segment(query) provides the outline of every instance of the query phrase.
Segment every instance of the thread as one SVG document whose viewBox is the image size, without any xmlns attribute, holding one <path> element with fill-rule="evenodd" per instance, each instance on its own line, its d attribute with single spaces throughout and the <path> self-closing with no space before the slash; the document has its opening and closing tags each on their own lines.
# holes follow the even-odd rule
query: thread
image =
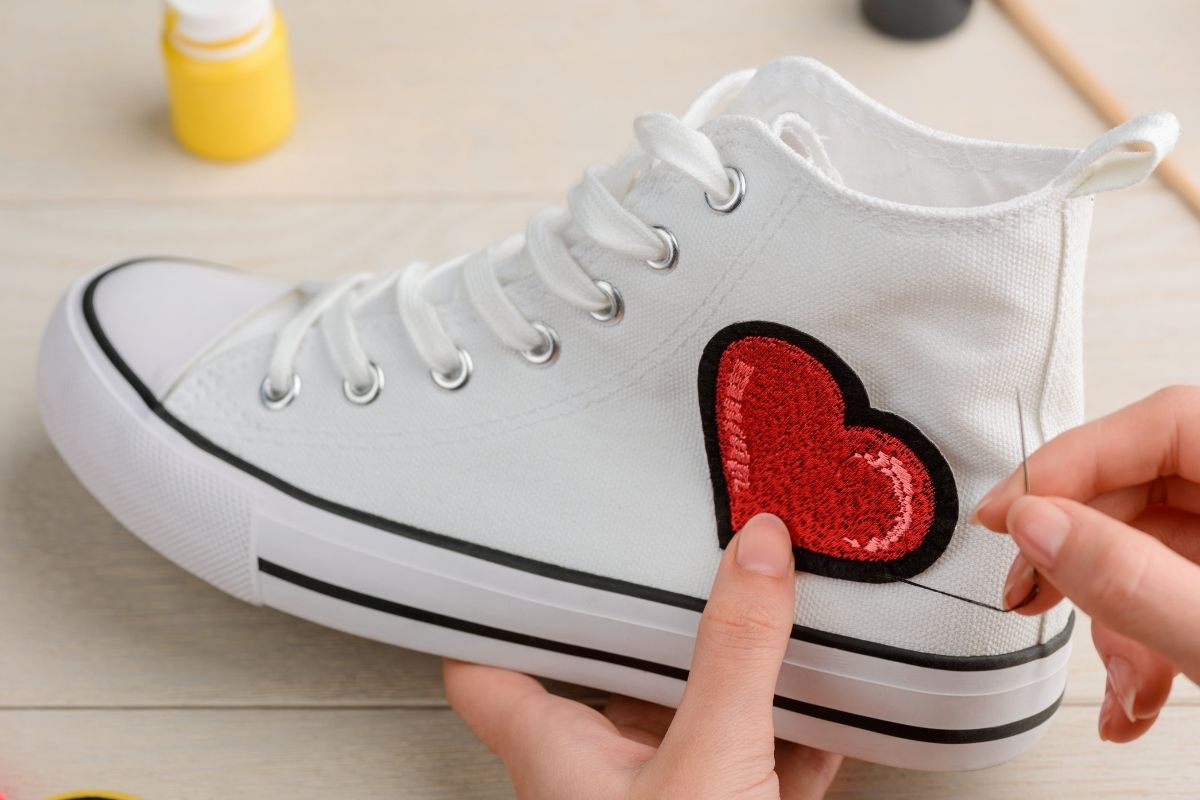
<svg viewBox="0 0 1200 800">
<path fill-rule="evenodd" d="M 1039 583 L 1035 572 L 1033 587 L 1030 592 L 1020 603 L 1008 608 L 990 604 L 983 601 L 959 595 L 916 582 L 909 579 L 900 578 L 899 582 L 957 600 L 1000 613 L 1011 613 L 1027 606 L 1035 600 L 1039 592 Z"/>
<path fill-rule="evenodd" d="M 912 581 L 908 579 L 900 578 L 900 582 L 980 607 L 1001 613 L 1010 613 L 1026 607 L 1037 598 L 1040 588 L 1039 574 L 1035 570 L 1033 574 L 1033 585 L 1029 593 L 1020 602 L 1009 608 L 989 604 L 982 601 L 962 596 Z M 1016 402 L 1021 453 L 1021 461 L 1025 494 L 1030 495 L 1030 482 L 1028 466 L 1028 453 L 1023 406 L 1019 388 L 1016 392 Z"/>
</svg>

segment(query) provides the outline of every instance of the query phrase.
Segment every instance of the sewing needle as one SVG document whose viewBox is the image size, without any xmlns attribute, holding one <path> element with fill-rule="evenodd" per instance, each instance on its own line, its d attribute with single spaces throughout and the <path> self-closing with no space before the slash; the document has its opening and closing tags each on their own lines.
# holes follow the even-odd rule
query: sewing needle
<svg viewBox="0 0 1200 800">
<path fill-rule="evenodd" d="M 1024 486 L 1024 494 L 1030 495 L 1030 486 L 1028 466 L 1028 451 L 1023 410 L 1023 406 L 1019 389 L 1017 389 L 1016 397 L 1021 452 Z"/>
</svg>

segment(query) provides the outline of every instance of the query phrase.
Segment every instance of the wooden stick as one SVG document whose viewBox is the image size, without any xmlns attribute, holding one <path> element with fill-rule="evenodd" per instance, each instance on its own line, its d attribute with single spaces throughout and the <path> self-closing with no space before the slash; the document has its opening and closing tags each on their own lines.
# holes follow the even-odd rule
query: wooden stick
<svg viewBox="0 0 1200 800">
<path fill-rule="evenodd" d="M 1024 0 L 993 0 L 1019 30 L 1107 124 L 1115 126 L 1130 120 L 1131 115 L 1127 109 L 1029 6 Z M 1167 158 L 1160 163 L 1156 172 L 1161 179 L 1184 203 L 1196 217 L 1200 219 L 1200 190 L 1172 158 Z"/>
</svg>

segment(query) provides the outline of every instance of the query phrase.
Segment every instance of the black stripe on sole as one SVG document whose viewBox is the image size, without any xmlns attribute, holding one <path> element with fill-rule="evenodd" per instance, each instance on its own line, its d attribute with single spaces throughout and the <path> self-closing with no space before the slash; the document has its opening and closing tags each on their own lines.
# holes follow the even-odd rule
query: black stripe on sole
<svg viewBox="0 0 1200 800">
<path fill-rule="evenodd" d="M 687 680 L 688 670 L 619 654 L 502 629 L 437 613 L 362 593 L 303 574 L 259 557 L 258 562 L 261 572 L 307 590 L 342 601 L 388 614 L 473 635 L 577 657 L 600 661 L 680 680 Z M 999 726 L 973 729 L 945 729 L 914 726 L 847 712 L 776 695 L 773 703 L 778 708 L 811 717 L 898 738 L 937 744 L 967 744 L 994 741 L 1012 737 L 1040 726 L 1054 715 L 1062 700 L 1061 695 L 1053 704 L 1032 716 Z"/>
</svg>

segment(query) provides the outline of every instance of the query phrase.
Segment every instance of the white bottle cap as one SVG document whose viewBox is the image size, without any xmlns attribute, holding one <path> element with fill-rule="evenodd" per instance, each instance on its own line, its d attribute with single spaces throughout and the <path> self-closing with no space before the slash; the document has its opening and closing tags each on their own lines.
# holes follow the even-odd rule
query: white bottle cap
<svg viewBox="0 0 1200 800">
<path fill-rule="evenodd" d="M 262 27 L 273 18 L 273 0 L 167 0 L 167 6 L 177 14 L 173 33 L 181 39 L 199 44 L 215 44 L 240 38 Z"/>
</svg>

